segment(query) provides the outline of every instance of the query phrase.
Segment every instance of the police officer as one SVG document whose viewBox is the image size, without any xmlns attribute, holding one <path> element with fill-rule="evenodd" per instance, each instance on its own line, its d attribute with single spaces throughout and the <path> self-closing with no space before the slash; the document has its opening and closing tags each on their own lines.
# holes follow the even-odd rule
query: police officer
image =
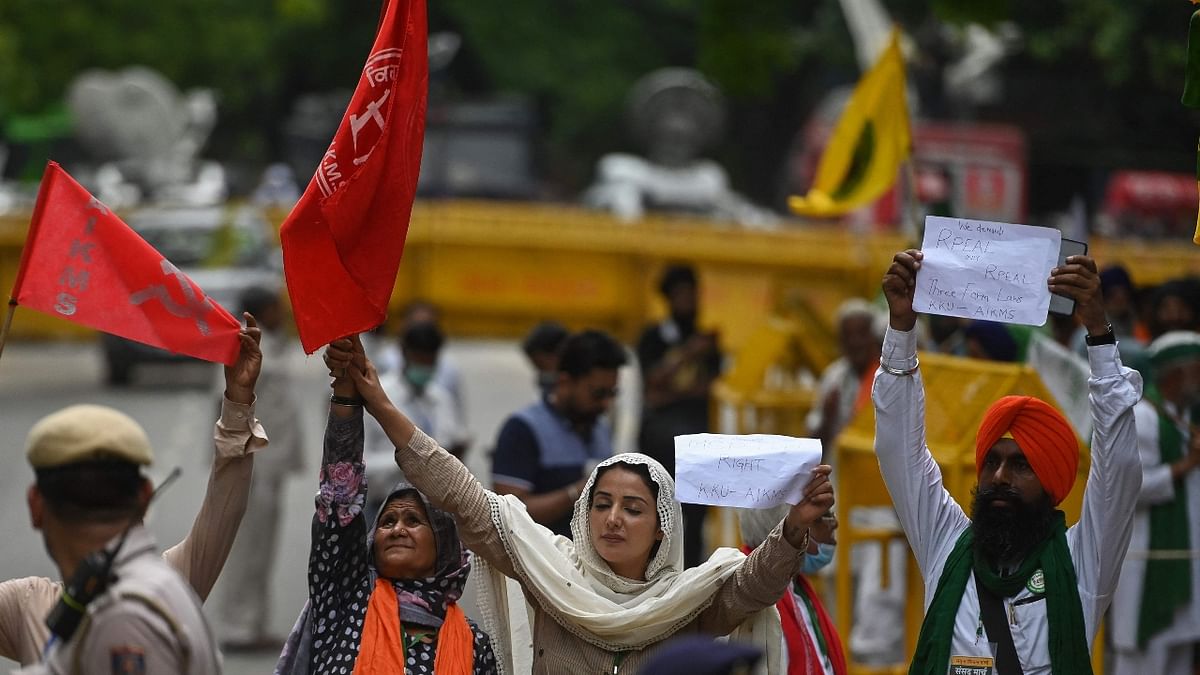
<svg viewBox="0 0 1200 675">
<path fill-rule="evenodd" d="M 74 405 L 45 417 L 32 428 L 27 439 L 27 456 L 37 478 L 27 493 L 32 525 L 42 532 L 46 549 L 68 584 L 60 605 L 51 615 L 51 636 L 42 662 L 19 673 L 90 674 L 184 673 L 202 675 L 221 673 L 220 662 L 213 637 L 201 610 L 201 601 L 183 577 L 163 560 L 142 520 L 154 489 L 140 469 L 154 461 L 147 434 L 133 419 L 115 409 L 94 405 Z M 74 631 L 62 629 L 73 613 L 80 620 Z M 89 603 L 85 590 L 99 591 Z M 96 583 L 80 582 L 85 576 Z"/>
</svg>

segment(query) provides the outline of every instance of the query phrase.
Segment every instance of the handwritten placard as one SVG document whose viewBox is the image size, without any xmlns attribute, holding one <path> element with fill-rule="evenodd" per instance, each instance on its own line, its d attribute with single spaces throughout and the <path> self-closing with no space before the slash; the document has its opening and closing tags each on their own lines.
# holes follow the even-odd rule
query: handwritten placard
<svg viewBox="0 0 1200 675">
<path fill-rule="evenodd" d="M 914 309 L 919 312 L 972 319 L 1041 326 L 1045 323 L 1050 302 L 1047 280 L 1057 261 L 1062 235 L 1057 229 L 1014 224 L 930 216 L 926 219 L 922 266 L 917 276 Z"/>
<path fill-rule="evenodd" d="M 813 470 L 821 461 L 821 443 L 816 439 L 769 435 L 742 435 L 696 434 L 675 437 L 676 479 L 676 497 L 680 502 L 711 505 L 750 508 L 764 508 L 785 503 L 794 504 L 799 502 Z"/>
</svg>

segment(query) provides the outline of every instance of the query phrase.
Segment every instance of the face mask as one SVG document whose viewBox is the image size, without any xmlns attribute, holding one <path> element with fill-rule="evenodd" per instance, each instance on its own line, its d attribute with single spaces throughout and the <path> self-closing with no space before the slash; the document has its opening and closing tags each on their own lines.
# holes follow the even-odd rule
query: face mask
<svg viewBox="0 0 1200 675">
<path fill-rule="evenodd" d="M 817 554 L 808 554 L 804 556 L 801 570 L 803 574 L 814 574 L 829 564 L 833 559 L 835 550 L 835 546 L 819 542 Z"/>
<path fill-rule="evenodd" d="M 430 366 L 411 364 L 405 367 L 404 372 L 405 379 L 414 387 L 419 390 L 423 390 L 428 385 L 432 379 L 434 374 L 434 368 Z"/>
</svg>

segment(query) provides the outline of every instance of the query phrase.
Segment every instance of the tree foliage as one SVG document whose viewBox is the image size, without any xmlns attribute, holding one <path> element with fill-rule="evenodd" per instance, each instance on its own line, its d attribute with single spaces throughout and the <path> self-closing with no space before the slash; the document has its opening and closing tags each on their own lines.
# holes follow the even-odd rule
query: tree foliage
<svg viewBox="0 0 1200 675">
<path fill-rule="evenodd" d="M 740 188 L 762 197 L 774 197 L 771 180 L 793 135 L 810 109 L 832 85 L 850 83 L 858 74 L 850 37 L 837 0 L 606 0 L 525 0 L 515 3 L 443 0 L 429 4 L 431 30 L 452 29 L 464 37 L 464 51 L 449 73 L 461 96 L 480 97 L 517 93 L 534 98 L 540 112 L 550 179 L 579 187 L 599 153 L 629 148 L 623 119 L 625 95 L 638 76 L 662 66 L 697 66 L 725 91 L 731 106 L 730 137 L 715 153 L 732 167 Z M 0 4 L 0 129 L 6 116 L 51 110 L 61 102 L 70 79 L 85 68 L 116 68 L 141 63 L 157 69 L 182 88 L 209 87 L 219 92 L 221 122 L 212 152 L 223 159 L 258 163 L 278 156 L 282 122 L 298 94 L 352 87 L 375 30 L 381 0 L 173 0 L 156 3 L 140 0 L 3 0 Z M 1023 51 L 1014 61 L 1018 77 L 1032 78 L 1041 97 L 1084 96 L 1110 100 L 1068 101 L 1057 109 L 1093 109 L 1103 129 L 1135 120 L 1174 128 L 1191 123 L 1178 106 L 1189 5 L 1181 0 L 1066 0 L 885 0 L 889 10 L 911 30 L 939 20 L 1016 23 L 1023 35 Z M 1008 112 L 1003 108 L 978 114 L 1003 119 Z M 1005 101 L 1019 114 L 1026 101 Z M 1045 82 L 1070 82 L 1061 92 Z"/>
<path fill-rule="evenodd" d="M 291 95 L 307 87 L 326 88 L 339 81 L 353 81 L 374 28 L 378 4 L 357 5 L 352 12 L 343 9 L 352 4 L 325 0 L 177 0 L 150 4 L 137 0 L 101 0 L 93 3 L 68 0 L 5 0 L 0 5 L 0 116 L 39 113 L 61 101 L 72 78 L 88 68 L 117 69 L 139 63 L 155 68 L 182 89 L 207 86 L 218 93 L 222 117 L 222 135 L 231 151 L 261 159 Z M 356 50 L 346 47 L 353 40 Z"/>
<path fill-rule="evenodd" d="M 1183 0 L 1164 2 L 1159 0 L 1069 0 L 1060 3 L 1035 0 L 936 0 L 932 5 L 935 16 L 943 20 L 957 23 L 976 22 L 991 25 L 1006 21 L 1016 24 L 1024 35 L 1028 54 L 1037 62 L 1051 66 L 1074 64 L 1082 69 L 1095 65 L 1095 74 L 1111 86 L 1151 87 L 1164 92 L 1177 90 L 1182 84 L 1188 18 L 1195 7 Z"/>
</svg>

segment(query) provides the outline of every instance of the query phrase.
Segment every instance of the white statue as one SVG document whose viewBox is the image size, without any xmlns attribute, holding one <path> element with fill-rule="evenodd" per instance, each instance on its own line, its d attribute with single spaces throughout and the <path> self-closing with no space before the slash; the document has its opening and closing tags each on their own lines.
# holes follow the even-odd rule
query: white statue
<svg viewBox="0 0 1200 675">
<path fill-rule="evenodd" d="M 224 169 L 216 162 L 199 161 L 199 154 L 216 124 L 217 115 L 215 95 L 209 90 L 200 89 L 181 94 L 175 86 L 158 72 L 142 66 L 134 66 L 118 72 L 91 70 L 79 75 L 69 87 L 67 102 L 74 118 L 76 134 L 81 143 L 101 163 L 95 178 L 101 199 L 113 206 L 135 203 L 144 197 L 188 205 L 218 204 L 228 196 Z"/>
<path fill-rule="evenodd" d="M 632 89 L 628 103 L 629 122 L 636 137 L 646 149 L 646 157 L 620 153 L 607 154 L 598 161 L 596 182 L 585 193 L 584 202 L 591 207 L 609 210 L 626 223 L 638 220 L 649 210 L 692 213 L 720 220 L 730 220 L 749 226 L 772 226 L 779 221 L 775 214 L 752 204 L 731 189 L 726 171 L 717 162 L 701 157 L 701 152 L 720 136 L 724 122 L 724 108 L 721 93 L 695 70 L 681 68 L 667 68 L 654 71 L 640 79 Z"/>
</svg>

